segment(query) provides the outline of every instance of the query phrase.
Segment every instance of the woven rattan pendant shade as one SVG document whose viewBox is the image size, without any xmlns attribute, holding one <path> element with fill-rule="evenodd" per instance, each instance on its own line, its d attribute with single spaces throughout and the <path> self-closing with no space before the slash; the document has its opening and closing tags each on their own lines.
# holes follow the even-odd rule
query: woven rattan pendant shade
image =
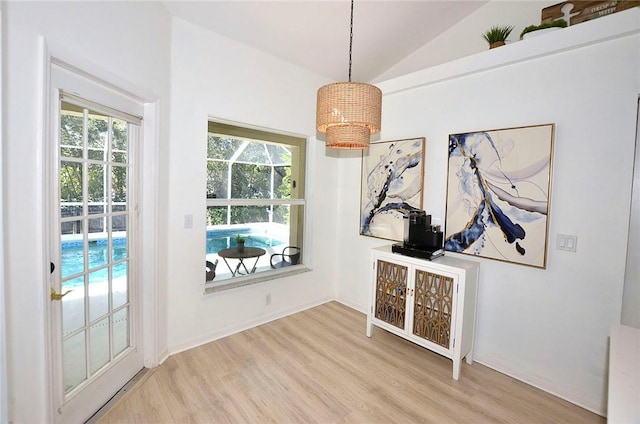
<svg viewBox="0 0 640 424">
<path fill-rule="evenodd" d="M 351 16 L 349 58 L 349 81 L 329 84 L 320 88 L 317 93 L 316 126 L 317 132 L 326 133 L 326 147 L 336 149 L 366 149 L 369 145 L 371 135 L 379 133 L 381 129 L 381 111 L 382 95 L 381 90 L 370 84 L 355 82 L 351 82 L 352 47 L 353 43 L 353 28 L 354 0 L 351 0 Z"/>
<path fill-rule="evenodd" d="M 382 92 L 376 87 L 369 84 L 354 82 L 340 82 L 323 86 L 318 90 L 317 95 L 316 127 L 319 132 L 326 133 L 326 143 L 327 147 L 338 149 L 364 149 L 368 148 L 371 135 L 379 133 L 381 128 L 381 110 Z"/>
<path fill-rule="evenodd" d="M 335 126 L 327 128 L 326 139 L 326 147 L 337 149 L 365 149 L 369 147 L 370 132 L 366 127 L 362 127 L 351 125 L 344 125 L 340 126 Z"/>
</svg>

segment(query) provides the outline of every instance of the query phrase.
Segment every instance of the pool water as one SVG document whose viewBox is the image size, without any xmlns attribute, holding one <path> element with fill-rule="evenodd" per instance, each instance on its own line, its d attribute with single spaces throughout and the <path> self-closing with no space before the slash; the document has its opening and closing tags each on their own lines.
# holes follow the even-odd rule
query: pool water
<svg viewBox="0 0 640 424">
<path fill-rule="evenodd" d="M 223 249 L 236 246 L 235 237 L 240 234 L 246 239 L 245 245 L 249 247 L 269 248 L 275 246 L 283 245 L 284 242 L 270 237 L 253 235 L 249 228 L 241 230 L 229 231 L 212 230 L 207 232 L 206 249 L 206 254 L 214 254 Z M 66 241 L 62 244 L 61 257 L 61 274 L 63 279 L 84 272 L 84 254 L 81 241 Z M 89 270 L 105 266 L 109 263 L 108 245 L 106 240 L 97 240 L 90 242 L 88 253 Z M 125 238 L 112 239 L 113 248 L 112 263 L 127 258 L 127 244 Z M 100 284 L 108 281 L 108 267 L 89 273 L 89 284 Z M 128 261 L 124 261 L 116 264 L 112 267 L 113 279 L 126 277 Z M 63 282 L 64 289 L 84 287 L 84 275 Z"/>
<path fill-rule="evenodd" d="M 109 256 L 107 242 L 106 240 L 96 240 L 90 242 L 88 252 L 89 281 L 90 284 L 96 283 L 99 284 L 108 281 L 108 266 L 95 271 L 90 270 L 105 266 L 109 263 Z M 84 272 L 84 254 L 81 241 L 70 241 L 62 243 L 60 268 L 62 279 Z M 113 249 L 112 262 L 116 262 L 127 258 L 127 249 L 126 238 L 112 239 Z M 112 278 L 115 279 L 127 276 L 127 269 L 128 261 L 124 261 L 116 264 L 112 268 Z M 63 282 L 63 289 L 74 288 L 81 288 L 84 284 L 84 278 L 81 274 L 80 276 Z"/>
<path fill-rule="evenodd" d="M 237 230 L 233 231 L 229 230 L 225 231 L 217 230 L 212 230 L 207 232 L 206 245 L 206 254 L 215 254 L 220 250 L 236 246 L 235 237 L 239 235 L 245 238 L 245 246 L 250 247 L 255 247 L 264 249 L 284 244 L 284 242 L 271 237 L 252 234 L 249 228 L 239 231 Z"/>
</svg>

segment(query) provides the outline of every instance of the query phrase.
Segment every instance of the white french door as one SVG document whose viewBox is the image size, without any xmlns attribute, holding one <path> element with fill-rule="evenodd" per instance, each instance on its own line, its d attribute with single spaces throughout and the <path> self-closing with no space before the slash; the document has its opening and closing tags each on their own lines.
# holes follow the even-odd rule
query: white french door
<svg viewBox="0 0 640 424">
<path fill-rule="evenodd" d="M 137 273 L 138 266 L 137 237 L 137 181 L 136 162 L 142 111 L 142 104 L 100 83 L 53 64 L 51 70 L 53 135 L 55 140 L 51 149 L 52 166 L 50 207 L 51 211 L 51 313 L 52 379 L 54 386 L 57 422 L 85 422 L 143 367 L 143 354 L 140 341 L 140 307 Z"/>
</svg>

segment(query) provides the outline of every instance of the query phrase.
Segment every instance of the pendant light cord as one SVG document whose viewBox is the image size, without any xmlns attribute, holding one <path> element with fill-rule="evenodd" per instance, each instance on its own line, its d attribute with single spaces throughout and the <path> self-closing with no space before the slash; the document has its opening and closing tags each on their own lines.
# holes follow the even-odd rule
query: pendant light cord
<svg viewBox="0 0 640 424">
<path fill-rule="evenodd" d="M 349 57 L 349 66 L 348 77 L 348 81 L 351 82 L 351 75 L 352 59 L 352 55 L 353 33 L 353 27 L 354 5 L 354 0 L 351 0 L 351 5 L 350 36 Z"/>
</svg>

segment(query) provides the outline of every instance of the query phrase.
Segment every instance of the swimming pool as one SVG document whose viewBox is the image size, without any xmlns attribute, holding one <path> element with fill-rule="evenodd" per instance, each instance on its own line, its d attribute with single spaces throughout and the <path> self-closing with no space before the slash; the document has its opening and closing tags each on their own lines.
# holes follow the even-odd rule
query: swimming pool
<svg viewBox="0 0 640 424">
<path fill-rule="evenodd" d="M 285 244 L 285 242 L 266 235 L 257 235 L 250 227 L 236 229 L 224 230 L 208 230 L 206 237 L 206 254 L 214 254 L 223 249 L 236 246 L 235 237 L 240 234 L 246 239 L 245 246 L 256 247 L 266 249 Z M 107 240 L 90 240 L 88 251 L 89 284 L 100 284 L 108 281 L 108 270 L 109 256 Z M 84 272 L 84 255 L 82 241 L 62 241 L 61 252 L 61 275 L 63 279 Z M 124 260 L 127 256 L 127 238 L 116 238 L 112 240 L 113 247 L 112 262 L 122 261 L 112 266 L 112 280 L 127 276 L 128 261 Z M 63 282 L 63 290 L 71 288 L 81 288 L 84 284 L 84 275 Z M 90 271 L 103 266 L 106 266 L 96 271 Z"/>
<path fill-rule="evenodd" d="M 273 237 L 257 234 L 247 227 L 247 228 L 228 230 L 211 230 L 207 231 L 206 242 L 206 254 L 215 254 L 220 250 L 236 246 L 235 237 L 239 235 L 246 239 L 245 246 L 250 247 L 256 247 L 265 249 L 284 244 L 284 242 Z"/>
<path fill-rule="evenodd" d="M 88 254 L 89 280 L 90 284 L 99 283 L 103 283 L 108 280 L 108 266 L 95 271 L 91 270 L 107 265 L 109 261 L 107 240 L 91 240 L 89 243 Z M 83 243 L 80 241 L 63 241 L 61 248 L 61 260 L 60 269 L 62 279 L 84 272 L 84 260 Z M 112 262 L 121 261 L 127 257 L 127 244 L 125 238 L 118 238 L 112 240 L 113 249 Z M 128 261 L 123 261 L 115 264 L 112 268 L 112 278 L 115 279 L 127 276 L 127 269 Z M 74 288 L 81 288 L 84 284 L 84 277 L 82 276 L 63 282 L 63 289 Z"/>
</svg>

